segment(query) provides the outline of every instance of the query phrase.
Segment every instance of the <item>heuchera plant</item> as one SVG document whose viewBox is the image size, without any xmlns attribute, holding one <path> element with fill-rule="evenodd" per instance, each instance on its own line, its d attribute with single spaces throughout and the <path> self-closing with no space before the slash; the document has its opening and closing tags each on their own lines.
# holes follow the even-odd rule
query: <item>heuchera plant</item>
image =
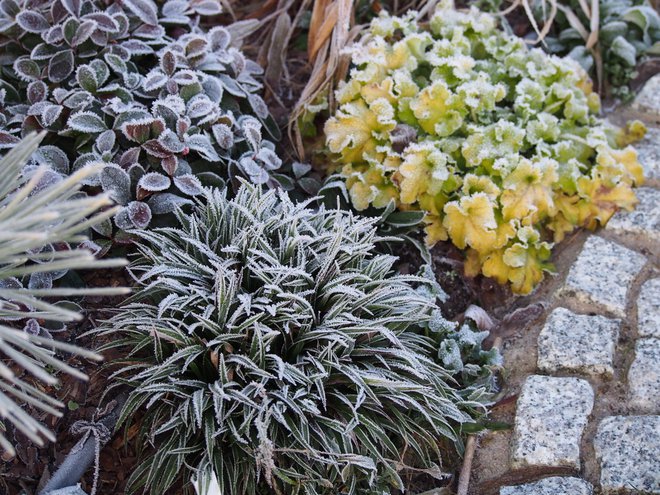
<svg viewBox="0 0 660 495">
<path fill-rule="evenodd" d="M 40 165 L 49 165 L 57 174 L 66 175 L 91 163 L 106 164 L 101 173 L 85 182 L 91 188 L 101 188 L 123 207 L 113 220 L 120 229 L 147 227 L 155 214 L 168 213 L 202 192 L 202 184 L 217 184 L 240 175 L 257 184 L 278 184 L 273 172 L 282 165 L 271 142 L 261 136 L 264 127 L 276 138 L 277 130 L 262 99 L 257 94 L 263 86 L 254 78 L 262 71 L 256 63 L 246 60 L 240 50 L 241 42 L 254 26 L 249 23 L 238 23 L 228 27 L 215 27 L 206 32 L 199 27 L 201 17 L 221 13 L 218 0 L 169 0 L 159 5 L 150 0 L 125 0 L 107 5 L 99 0 L 1 0 L 0 5 L 0 39 L 2 78 L 0 93 L 0 148 L 12 147 L 20 136 L 34 130 L 48 130 L 46 145 L 35 158 Z M 97 230 L 110 236 L 113 227 L 108 222 Z"/>
<path fill-rule="evenodd" d="M 466 272 L 471 275 L 482 273 L 503 283 L 510 282 L 515 293 L 528 293 L 543 277 L 543 272 L 552 268 L 548 261 L 552 246 L 577 226 L 592 228 L 605 223 L 618 208 L 633 209 L 636 199 L 631 187 L 644 179 L 634 148 L 618 149 L 615 131 L 598 118 L 599 100 L 581 68 L 573 61 L 547 55 L 539 49 L 527 49 L 523 41 L 498 31 L 494 17 L 476 11 L 458 12 L 445 3 L 431 20 L 427 30 L 416 23 L 414 12 L 402 18 L 384 15 L 372 22 L 370 32 L 352 51 L 353 70 L 335 94 L 340 108 L 325 126 L 328 148 L 340 165 L 355 208 L 384 207 L 393 198 L 401 210 L 418 209 L 425 212 L 427 244 L 449 239 L 467 254 Z"/>
<path fill-rule="evenodd" d="M 443 295 L 429 270 L 416 277 L 393 272 L 394 256 L 376 254 L 376 222 L 344 210 L 309 209 L 306 203 L 295 203 L 285 194 L 245 185 L 231 201 L 222 191 L 207 189 L 190 216 L 180 213 L 181 229 L 161 228 L 136 232 L 142 237 L 141 255 L 130 267 L 139 287 L 101 331 L 113 338 L 109 346 L 130 348 L 117 378 L 133 387 L 119 422 L 140 421 L 138 444 L 145 446 L 145 457 L 130 477 L 129 490 L 161 495 L 176 481 L 195 479 L 201 493 L 248 494 L 382 495 L 404 491 L 404 480 L 419 472 L 442 478 L 441 445 L 461 445 L 461 432 L 475 425 L 491 398 L 492 366 L 500 362 L 496 351 L 482 351 L 481 342 L 486 335 L 444 320 L 436 301 Z"/>
</svg>

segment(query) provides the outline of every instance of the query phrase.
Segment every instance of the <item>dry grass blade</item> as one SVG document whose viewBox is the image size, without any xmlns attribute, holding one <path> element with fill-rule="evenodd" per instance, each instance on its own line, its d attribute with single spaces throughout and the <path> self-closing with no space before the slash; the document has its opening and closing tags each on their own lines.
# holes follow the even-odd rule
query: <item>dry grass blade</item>
<svg viewBox="0 0 660 495">
<path fill-rule="evenodd" d="M 297 154 L 300 159 L 304 159 L 305 153 L 301 134 L 298 124 L 298 119 L 305 111 L 306 107 L 310 104 L 323 92 L 334 86 L 334 82 L 343 79 L 347 73 L 350 62 L 348 57 L 344 53 L 344 48 L 360 33 L 360 27 L 351 30 L 353 5 L 353 0 L 316 0 L 310 26 L 310 36 L 308 44 L 310 57 L 309 61 L 313 66 L 309 79 L 302 92 L 290 116 L 288 128 L 288 134 Z"/>
<path fill-rule="evenodd" d="M 290 17 L 287 12 L 283 12 L 277 19 L 271 35 L 270 42 L 268 49 L 268 63 L 265 72 L 265 78 L 270 87 L 276 91 L 279 90 L 280 84 L 285 66 L 286 49 L 291 35 L 292 27 L 292 22 Z"/>
<path fill-rule="evenodd" d="M 308 59 L 310 63 L 314 63 L 318 52 L 330 37 L 338 19 L 338 4 L 330 0 L 317 0 L 314 5 L 310 24 L 308 40 Z"/>
<path fill-rule="evenodd" d="M 592 0 L 591 12 L 590 21 L 590 31 L 591 31 L 586 43 L 586 48 L 591 49 L 595 46 L 598 41 L 599 35 L 600 14 L 599 9 L 599 0 Z"/>
<path fill-rule="evenodd" d="M 550 0 L 551 7 L 550 16 L 546 19 L 544 19 L 544 24 L 542 29 L 539 28 L 528 0 L 522 0 L 521 2 L 527 16 L 534 30 L 538 36 L 536 40 L 531 41 L 531 44 L 537 44 L 544 41 L 545 38 L 549 32 L 555 19 L 558 7 L 557 0 Z"/>
<path fill-rule="evenodd" d="M 558 8 L 563 12 L 572 28 L 574 28 L 586 42 L 589 37 L 589 33 L 577 16 L 570 7 L 563 5 L 558 5 Z"/>
</svg>

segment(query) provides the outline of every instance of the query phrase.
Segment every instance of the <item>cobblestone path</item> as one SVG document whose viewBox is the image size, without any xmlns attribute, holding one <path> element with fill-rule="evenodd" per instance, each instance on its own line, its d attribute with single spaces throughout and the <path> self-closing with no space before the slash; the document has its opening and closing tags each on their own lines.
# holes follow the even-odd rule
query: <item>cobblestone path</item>
<svg viewBox="0 0 660 495">
<path fill-rule="evenodd" d="M 647 124 L 649 131 L 644 141 L 636 145 L 645 170 L 646 184 L 636 191 L 640 202 L 635 212 L 618 212 L 604 229 L 587 235 L 581 248 L 564 255 L 571 256 L 548 295 L 548 312 L 529 336 L 521 336 L 505 341 L 503 352 L 506 365 L 515 376 L 517 363 L 527 360 L 526 368 L 512 385 L 510 419 L 513 424 L 512 431 L 491 433 L 480 439 L 470 492 L 474 495 L 565 495 L 660 494 L 660 74 L 649 81 L 632 105 L 620 112 L 623 118 L 638 117 Z M 526 357 L 519 349 L 524 347 L 536 349 L 536 356 Z"/>
</svg>

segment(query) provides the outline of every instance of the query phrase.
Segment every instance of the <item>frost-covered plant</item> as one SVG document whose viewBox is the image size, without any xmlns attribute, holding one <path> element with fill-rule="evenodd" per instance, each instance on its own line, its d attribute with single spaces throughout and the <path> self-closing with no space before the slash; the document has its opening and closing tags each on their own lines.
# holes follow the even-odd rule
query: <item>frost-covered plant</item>
<svg viewBox="0 0 660 495">
<path fill-rule="evenodd" d="M 481 335 L 460 332 L 442 317 L 435 301 L 441 292 L 436 283 L 424 277 L 393 274 L 394 256 L 374 254 L 377 238 L 374 222 L 342 210 L 313 210 L 291 201 L 285 192 L 266 192 L 246 184 L 232 201 L 220 190 L 208 190 L 191 215 L 180 215 L 181 229 L 163 228 L 138 232 L 144 241 L 140 257 L 130 267 L 140 287 L 105 326 L 104 332 L 118 339 L 111 346 L 129 346 L 131 351 L 117 376 L 133 388 L 119 422 L 140 421 L 138 445 L 145 445 L 148 456 L 131 476 L 130 489 L 162 495 L 174 482 L 194 479 L 196 486 L 217 486 L 225 495 L 280 493 L 321 494 L 384 494 L 403 487 L 403 478 L 420 470 L 432 476 L 441 476 L 440 444 L 460 444 L 462 426 L 473 423 L 483 412 L 489 390 L 486 363 L 497 362 L 497 355 L 479 353 Z"/>
<path fill-rule="evenodd" d="M 447 239 L 466 251 L 468 275 L 481 272 L 503 283 L 510 282 L 515 292 L 528 293 L 543 277 L 543 272 L 550 269 L 551 240 L 558 242 L 578 225 L 593 228 L 606 222 L 619 207 L 630 209 L 637 203 L 631 186 L 643 182 L 642 169 L 633 148 L 618 149 L 616 132 L 595 115 L 599 108 L 598 95 L 592 92 L 584 71 L 572 60 L 549 56 L 539 49 L 527 49 L 523 41 L 498 31 L 494 17 L 476 11 L 458 12 L 444 2 L 426 28 L 417 24 L 414 12 L 402 18 L 384 15 L 372 21 L 369 33 L 352 51 L 353 68 L 348 79 L 337 91 L 338 110 L 325 126 L 327 147 L 339 164 L 355 208 L 383 207 L 394 199 L 401 210 L 424 210 L 428 245 Z"/>
<path fill-rule="evenodd" d="M 590 4 L 574 0 L 563 0 L 558 2 L 558 10 L 548 34 L 544 39 L 543 48 L 552 53 L 560 55 L 568 55 L 575 59 L 595 78 L 601 77 L 615 96 L 626 98 L 633 96 L 628 85 L 631 79 L 637 76 L 636 67 L 638 63 L 660 55 L 660 16 L 649 0 L 598 0 L 598 12 L 591 12 Z M 531 10 L 539 25 L 546 24 L 549 11 L 543 4 L 543 0 L 531 1 Z M 595 24 L 595 32 L 590 32 Z M 597 24 L 593 21 L 595 15 Z"/>
<path fill-rule="evenodd" d="M 69 243 L 84 244 L 86 230 L 112 215 L 114 211 L 106 208 L 113 202 L 104 194 L 89 198 L 79 194 L 81 180 L 98 171 L 90 168 L 82 169 L 66 179 L 49 186 L 43 181 L 49 172 L 44 166 L 33 173 L 29 181 L 22 181 L 21 169 L 37 147 L 42 136 L 31 135 L 17 144 L 0 162 L 0 288 L 0 448 L 13 454 L 12 443 L 3 435 L 7 422 L 40 446 L 44 439 L 54 440 L 53 434 L 41 423 L 26 412 L 19 404 L 26 404 L 42 412 L 59 416 L 64 405 L 46 392 L 43 387 L 57 384 L 56 372 L 64 372 L 83 379 L 86 375 L 57 358 L 56 351 L 63 351 L 94 359 L 100 358 L 97 354 L 54 340 L 48 331 L 81 318 L 63 298 L 87 295 L 108 295 L 126 293 L 122 288 L 75 288 L 53 287 L 53 279 L 71 269 L 83 269 L 124 266 L 124 260 L 97 260 L 89 249 L 69 247 Z M 41 383 L 33 385 L 23 374 L 23 370 Z M 100 207 L 107 210 L 99 213 Z"/>
<path fill-rule="evenodd" d="M 151 0 L 124 0 L 107 4 L 99 0 L 0 0 L 0 48 L 3 52 L 0 97 L 0 148 L 11 147 L 22 133 L 43 129 L 48 131 L 47 143 L 55 146 L 40 160 L 64 176 L 90 163 L 104 163 L 103 172 L 87 179 L 87 186 L 103 188 L 123 207 L 114 221 L 122 229 L 147 227 L 153 214 L 169 213 L 201 192 L 201 183 L 215 184 L 240 175 L 257 184 L 276 184 L 281 160 L 274 154 L 274 144 L 261 136 L 265 127 L 272 135 L 278 132 L 259 93 L 262 87 L 255 77 L 262 71 L 257 64 L 245 58 L 239 48 L 252 23 L 239 23 L 206 31 L 199 27 L 200 17 L 220 13 L 219 0 L 170 0 L 158 4 Z"/>
</svg>

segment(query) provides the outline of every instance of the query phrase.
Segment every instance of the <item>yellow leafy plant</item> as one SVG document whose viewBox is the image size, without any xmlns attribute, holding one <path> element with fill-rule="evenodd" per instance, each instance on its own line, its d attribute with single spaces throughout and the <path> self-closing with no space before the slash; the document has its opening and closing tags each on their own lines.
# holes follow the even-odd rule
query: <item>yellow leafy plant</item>
<svg viewBox="0 0 660 495">
<path fill-rule="evenodd" d="M 528 294 L 553 267 L 550 262 L 552 246 L 578 227 L 594 228 L 607 222 L 618 208 L 633 209 L 637 201 L 632 188 L 643 182 L 642 168 L 630 143 L 644 135 L 644 126 L 636 121 L 620 131 L 599 117 L 600 101 L 584 71 L 572 60 L 550 56 L 499 30 L 495 18 L 477 10 L 457 11 L 449 1 L 442 2 L 428 24 L 418 24 L 415 11 L 399 18 L 384 14 L 373 20 L 367 33 L 351 49 L 353 65 L 348 79 L 336 89 L 337 112 L 325 123 L 326 150 L 340 169 L 353 204 L 359 211 L 371 207 L 383 208 L 393 199 L 401 210 L 423 210 L 427 244 L 448 240 L 465 252 L 467 275 L 481 274 L 511 285 L 514 292 Z"/>
</svg>

